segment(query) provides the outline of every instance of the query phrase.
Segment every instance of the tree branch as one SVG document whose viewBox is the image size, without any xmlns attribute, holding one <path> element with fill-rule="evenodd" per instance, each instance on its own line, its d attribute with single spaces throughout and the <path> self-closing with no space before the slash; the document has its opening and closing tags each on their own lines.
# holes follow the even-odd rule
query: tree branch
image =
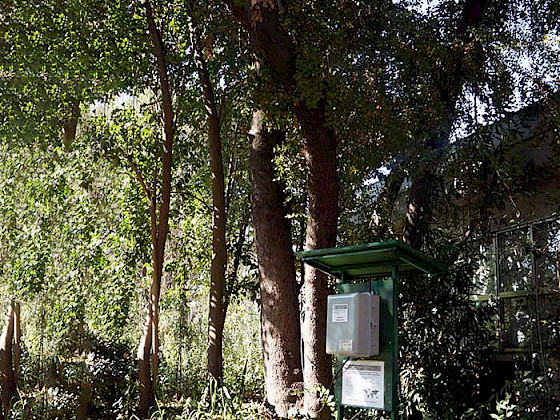
<svg viewBox="0 0 560 420">
<path fill-rule="evenodd" d="M 129 155 L 125 153 L 125 151 L 119 146 L 117 146 L 117 150 L 127 162 L 129 166 L 133 171 L 137 180 L 140 184 L 145 195 L 151 206 L 152 204 L 152 193 L 149 188 L 145 181 L 145 179 L 139 168 Z"/>
<path fill-rule="evenodd" d="M 212 211 L 212 207 L 202 199 L 201 198 L 186 190 L 179 190 L 175 191 L 172 191 L 173 194 L 184 194 L 196 200 L 202 204 L 203 204 L 206 209 L 210 211 Z"/>
</svg>

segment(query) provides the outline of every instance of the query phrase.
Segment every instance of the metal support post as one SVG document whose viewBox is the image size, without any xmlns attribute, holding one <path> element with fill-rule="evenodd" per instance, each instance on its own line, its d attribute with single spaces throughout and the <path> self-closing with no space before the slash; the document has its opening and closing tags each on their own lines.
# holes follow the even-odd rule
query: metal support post
<svg viewBox="0 0 560 420">
<path fill-rule="evenodd" d="M 343 420 L 344 416 L 345 408 L 339 401 L 337 404 L 337 413 L 336 420 Z M 346 284 L 346 273 L 343 271 L 340 278 L 342 284 Z M 335 381 L 339 381 L 342 379 L 340 378 L 335 378 Z M 342 374 L 342 372 L 339 373 Z"/>
<path fill-rule="evenodd" d="M 392 368 L 392 381 L 393 385 L 392 394 L 392 405 L 391 420 L 395 420 L 397 418 L 398 410 L 398 399 L 399 377 L 399 365 L 398 361 L 399 353 L 398 326 L 398 310 L 399 288 L 399 275 L 398 266 L 394 265 L 392 268 L 393 292 L 392 300 L 393 308 L 393 337 L 394 343 L 393 347 Z"/>
</svg>

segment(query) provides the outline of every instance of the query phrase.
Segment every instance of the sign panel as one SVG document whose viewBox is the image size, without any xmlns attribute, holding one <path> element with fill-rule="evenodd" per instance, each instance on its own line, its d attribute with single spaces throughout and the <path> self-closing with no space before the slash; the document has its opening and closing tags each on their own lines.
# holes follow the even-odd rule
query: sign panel
<svg viewBox="0 0 560 420">
<path fill-rule="evenodd" d="M 332 322 L 339 323 L 344 323 L 348 322 L 348 317 L 349 305 L 347 304 L 334 304 L 332 307 Z"/>
<path fill-rule="evenodd" d="M 341 404 L 345 405 L 368 408 L 372 408 L 384 410 L 384 376 L 385 370 L 383 361 L 361 360 L 359 361 L 349 361 L 344 365 L 342 375 L 342 385 Z"/>
</svg>

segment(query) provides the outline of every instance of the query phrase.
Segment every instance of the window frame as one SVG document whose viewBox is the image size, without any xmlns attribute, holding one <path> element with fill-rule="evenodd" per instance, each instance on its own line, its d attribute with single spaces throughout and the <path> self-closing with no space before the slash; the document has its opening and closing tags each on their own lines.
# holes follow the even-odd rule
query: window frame
<svg viewBox="0 0 560 420">
<path fill-rule="evenodd" d="M 560 222 L 560 214 L 551 216 L 495 230 L 492 234 L 492 246 L 493 268 L 495 280 L 495 290 L 489 294 L 477 296 L 474 301 L 481 302 L 495 300 L 498 308 L 497 327 L 498 346 L 501 353 L 526 353 L 535 351 L 535 337 L 540 348 L 542 344 L 540 322 L 540 302 L 543 296 L 547 297 L 556 295 L 560 297 L 559 291 L 547 290 L 544 284 L 539 283 L 535 250 L 531 248 L 527 253 L 530 259 L 530 282 L 526 290 L 511 291 L 502 291 L 503 280 L 500 259 L 504 254 L 500 245 L 500 236 L 510 233 L 527 229 L 529 242 L 534 246 L 535 242 L 535 226 L 547 223 Z M 522 302 L 522 299 L 526 300 L 525 304 L 534 312 L 534 317 L 530 318 L 531 328 L 528 347 L 515 347 L 507 346 L 507 339 L 508 329 L 506 313 L 506 303 L 509 301 L 513 308 L 514 301 Z"/>
</svg>

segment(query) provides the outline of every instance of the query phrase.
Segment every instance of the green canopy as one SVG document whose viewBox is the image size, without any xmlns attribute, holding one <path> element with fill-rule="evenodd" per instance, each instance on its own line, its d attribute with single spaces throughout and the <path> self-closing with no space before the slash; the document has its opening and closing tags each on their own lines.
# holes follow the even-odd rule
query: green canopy
<svg viewBox="0 0 560 420">
<path fill-rule="evenodd" d="M 341 278 L 343 273 L 346 280 L 373 277 L 391 276 L 395 266 L 401 274 L 419 272 L 430 274 L 442 271 L 443 267 L 434 260 L 415 250 L 409 246 L 401 242 L 393 240 L 393 241 L 380 242 L 343 247 L 297 252 L 296 256 L 304 262 L 330 275 Z"/>
</svg>

